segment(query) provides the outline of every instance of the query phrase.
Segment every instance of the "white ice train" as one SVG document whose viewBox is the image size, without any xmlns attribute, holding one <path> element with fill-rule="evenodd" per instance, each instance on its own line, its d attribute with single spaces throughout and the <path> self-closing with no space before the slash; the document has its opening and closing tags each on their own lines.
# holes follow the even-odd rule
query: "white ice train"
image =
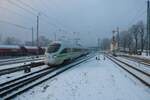
<svg viewBox="0 0 150 100">
<path fill-rule="evenodd" d="M 65 41 L 55 41 L 51 43 L 50 43 L 47 48 L 45 54 L 45 58 L 46 56 L 45 60 L 45 64 L 50 65 L 59 65 L 65 62 L 65 61 L 69 61 L 79 57 L 83 55 L 86 55 L 88 52 L 88 50 L 78 45 L 76 45 L 72 43 Z"/>
</svg>

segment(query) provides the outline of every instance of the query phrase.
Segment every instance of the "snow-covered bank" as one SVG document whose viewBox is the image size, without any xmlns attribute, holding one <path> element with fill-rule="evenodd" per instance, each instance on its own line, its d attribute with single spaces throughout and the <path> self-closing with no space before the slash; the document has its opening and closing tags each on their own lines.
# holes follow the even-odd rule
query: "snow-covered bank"
<svg viewBox="0 0 150 100">
<path fill-rule="evenodd" d="M 140 84 L 135 84 L 136 81 L 130 79 L 123 70 L 121 70 L 114 64 L 107 59 L 103 61 L 103 56 L 101 56 L 101 60 L 95 60 L 95 58 L 90 59 L 89 61 L 69 70 L 66 72 L 56 77 L 52 80 L 50 80 L 36 87 L 21 95 L 16 98 L 13 99 L 17 100 L 149 100 L 150 96 L 150 92 L 148 88 L 143 86 Z"/>
</svg>

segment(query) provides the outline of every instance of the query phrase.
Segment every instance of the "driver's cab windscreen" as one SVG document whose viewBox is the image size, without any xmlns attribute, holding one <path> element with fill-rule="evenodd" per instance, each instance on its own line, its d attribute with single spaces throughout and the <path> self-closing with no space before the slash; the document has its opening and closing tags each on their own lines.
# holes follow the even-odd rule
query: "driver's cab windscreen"
<svg viewBox="0 0 150 100">
<path fill-rule="evenodd" d="M 56 43 L 54 44 L 52 44 L 48 46 L 47 52 L 49 53 L 53 53 L 58 51 L 61 45 Z"/>
</svg>

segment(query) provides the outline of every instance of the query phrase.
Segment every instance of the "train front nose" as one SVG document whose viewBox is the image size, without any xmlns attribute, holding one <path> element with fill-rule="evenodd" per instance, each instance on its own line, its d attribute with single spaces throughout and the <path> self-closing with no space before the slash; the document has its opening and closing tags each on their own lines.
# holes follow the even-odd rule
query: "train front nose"
<svg viewBox="0 0 150 100">
<path fill-rule="evenodd" d="M 55 65 L 56 62 L 55 59 L 54 55 L 51 55 L 47 54 L 46 57 L 45 62 L 46 64 Z"/>
</svg>

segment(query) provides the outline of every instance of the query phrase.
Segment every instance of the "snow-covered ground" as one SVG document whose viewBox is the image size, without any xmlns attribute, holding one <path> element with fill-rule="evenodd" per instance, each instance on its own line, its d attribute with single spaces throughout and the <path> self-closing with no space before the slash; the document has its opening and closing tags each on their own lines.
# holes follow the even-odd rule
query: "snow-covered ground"
<svg viewBox="0 0 150 100">
<path fill-rule="evenodd" d="M 122 69 L 121 69 L 116 65 L 109 60 L 107 59 L 104 60 L 102 54 L 101 56 L 101 60 L 95 60 L 95 57 L 91 59 L 86 62 L 79 65 L 69 70 L 46 82 L 37 86 L 23 94 L 16 97 L 14 100 L 150 100 L 150 90 L 138 81 L 137 80 Z"/>
</svg>

